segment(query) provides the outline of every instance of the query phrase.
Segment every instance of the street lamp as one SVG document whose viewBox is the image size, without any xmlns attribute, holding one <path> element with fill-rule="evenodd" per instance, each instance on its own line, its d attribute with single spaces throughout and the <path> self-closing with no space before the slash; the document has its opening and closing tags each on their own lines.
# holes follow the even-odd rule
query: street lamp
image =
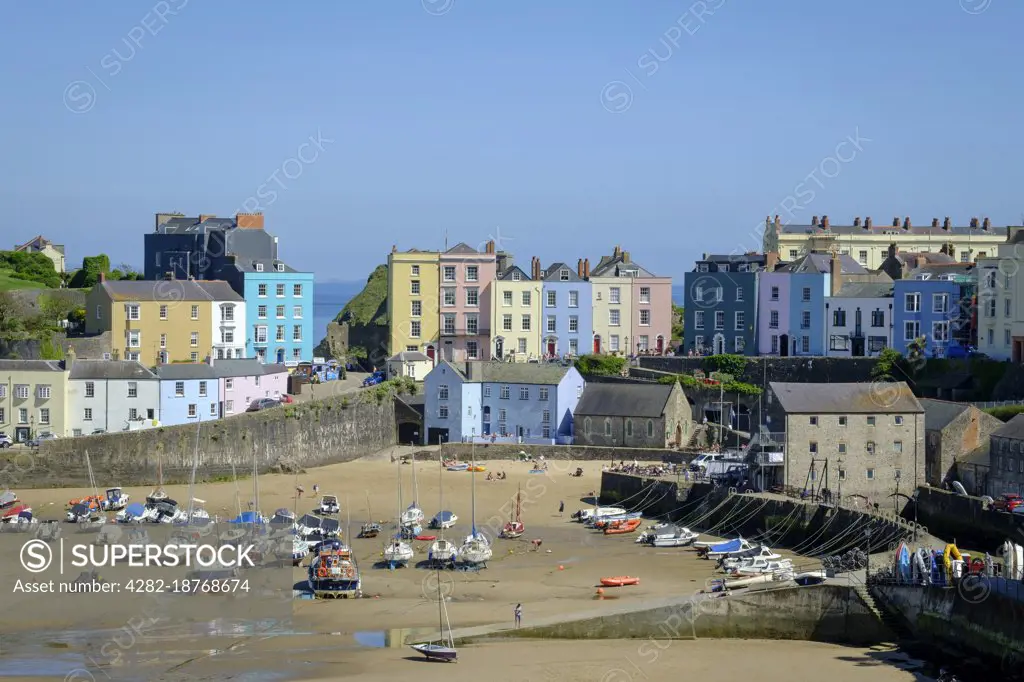
<svg viewBox="0 0 1024 682">
<path fill-rule="evenodd" d="M 900 494 L 899 489 L 901 477 L 901 472 L 898 468 L 894 472 L 894 478 L 896 486 L 895 490 L 894 501 L 894 512 L 898 512 L 898 501 Z"/>
</svg>

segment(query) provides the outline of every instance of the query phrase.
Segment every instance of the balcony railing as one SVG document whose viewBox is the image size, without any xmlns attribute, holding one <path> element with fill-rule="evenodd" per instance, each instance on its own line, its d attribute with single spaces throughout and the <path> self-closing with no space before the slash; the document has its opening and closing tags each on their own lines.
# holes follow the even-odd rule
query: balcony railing
<svg viewBox="0 0 1024 682">
<path fill-rule="evenodd" d="M 472 331 L 465 327 L 447 328 L 442 328 L 439 335 L 444 336 L 489 336 L 490 332 L 488 328 L 480 327 Z"/>
</svg>

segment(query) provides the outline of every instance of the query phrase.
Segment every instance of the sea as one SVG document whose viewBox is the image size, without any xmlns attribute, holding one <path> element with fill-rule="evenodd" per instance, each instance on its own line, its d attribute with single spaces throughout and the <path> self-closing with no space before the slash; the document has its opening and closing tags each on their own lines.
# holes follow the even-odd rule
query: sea
<svg viewBox="0 0 1024 682">
<path fill-rule="evenodd" d="M 327 325 L 334 320 L 347 303 L 362 291 L 365 285 L 365 281 L 345 281 L 323 282 L 317 281 L 314 288 L 314 343 L 318 343 L 326 334 Z"/>
</svg>

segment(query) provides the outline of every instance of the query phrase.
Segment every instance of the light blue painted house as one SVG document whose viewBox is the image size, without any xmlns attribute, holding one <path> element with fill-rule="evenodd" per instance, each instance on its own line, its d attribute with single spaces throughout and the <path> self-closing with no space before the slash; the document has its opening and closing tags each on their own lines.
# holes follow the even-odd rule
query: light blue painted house
<svg viewBox="0 0 1024 682">
<path fill-rule="evenodd" d="M 906 355 L 910 350 L 909 344 L 917 339 L 924 338 L 923 352 L 929 357 L 963 357 L 968 347 L 976 344 L 973 315 L 975 307 L 973 301 L 977 288 L 974 272 L 974 264 L 955 263 L 944 265 L 928 265 L 913 270 L 907 278 L 894 281 L 893 348 Z"/>
<path fill-rule="evenodd" d="M 541 324 L 541 351 L 547 357 L 577 356 L 590 352 L 593 338 L 593 310 L 591 300 L 591 283 L 582 277 L 582 259 L 575 271 L 564 263 L 556 263 L 547 268 L 542 275 Z"/>
<path fill-rule="evenodd" d="M 574 431 L 574 412 L 586 384 L 576 368 L 555 363 L 453 362 L 442 361 L 426 376 L 424 389 L 425 403 L 425 444 L 468 441 L 509 443 L 516 442 L 535 444 L 571 443 Z"/>
<path fill-rule="evenodd" d="M 247 328 L 246 333 L 246 356 L 259 358 L 262 362 L 293 366 L 303 361 L 313 361 L 313 299 L 314 273 L 296 271 L 280 261 L 258 259 L 244 262 L 236 260 L 233 272 L 227 270 L 222 272 L 235 289 L 241 293 L 246 301 Z"/>
<path fill-rule="evenodd" d="M 156 369 L 159 382 L 161 424 L 167 426 L 215 420 L 220 417 L 220 383 L 213 367 L 206 363 L 165 364 Z"/>
</svg>

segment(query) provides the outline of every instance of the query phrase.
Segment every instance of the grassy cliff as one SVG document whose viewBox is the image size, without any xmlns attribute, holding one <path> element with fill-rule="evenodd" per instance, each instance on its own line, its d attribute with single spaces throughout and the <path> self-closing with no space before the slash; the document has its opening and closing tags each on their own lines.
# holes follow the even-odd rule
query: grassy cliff
<svg viewBox="0 0 1024 682">
<path fill-rule="evenodd" d="M 386 265 L 379 265 L 371 273 L 363 289 L 345 305 L 335 318 L 335 322 L 348 324 L 348 332 L 343 341 L 333 340 L 331 332 L 314 348 L 314 355 L 348 360 L 365 359 L 381 355 L 381 347 L 385 353 L 388 333 L 387 304 L 388 270 Z M 347 352 L 343 350 L 347 342 Z"/>
</svg>

